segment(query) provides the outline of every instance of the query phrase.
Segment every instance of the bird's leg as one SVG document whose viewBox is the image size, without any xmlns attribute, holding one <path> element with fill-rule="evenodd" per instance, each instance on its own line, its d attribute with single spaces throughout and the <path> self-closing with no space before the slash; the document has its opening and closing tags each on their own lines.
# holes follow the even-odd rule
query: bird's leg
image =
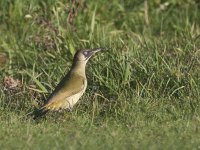
<svg viewBox="0 0 200 150">
<path fill-rule="evenodd" d="M 71 112 L 72 112 L 72 108 L 73 107 L 69 106 L 68 111 Z"/>
</svg>

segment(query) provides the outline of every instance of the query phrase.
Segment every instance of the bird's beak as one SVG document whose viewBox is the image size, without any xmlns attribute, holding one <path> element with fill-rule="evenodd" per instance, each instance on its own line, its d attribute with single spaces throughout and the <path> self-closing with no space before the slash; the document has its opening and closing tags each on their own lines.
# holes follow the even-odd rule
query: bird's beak
<svg viewBox="0 0 200 150">
<path fill-rule="evenodd" d="M 100 51 L 102 51 L 102 48 L 94 48 L 96 49 L 92 49 L 91 52 L 94 54 Z"/>
<path fill-rule="evenodd" d="M 101 49 L 103 48 L 94 48 L 96 49 L 91 49 L 89 52 L 89 54 L 87 58 L 87 59 L 91 57 L 96 53 L 103 50 Z"/>
</svg>

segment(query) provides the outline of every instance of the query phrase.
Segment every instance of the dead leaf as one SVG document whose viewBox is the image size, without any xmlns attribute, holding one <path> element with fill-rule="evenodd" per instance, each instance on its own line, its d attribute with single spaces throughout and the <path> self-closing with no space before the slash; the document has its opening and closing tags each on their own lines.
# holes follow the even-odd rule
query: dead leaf
<svg viewBox="0 0 200 150">
<path fill-rule="evenodd" d="M 15 79 L 9 76 L 5 76 L 7 77 L 4 77 L 3 82 L 4 88 L 7 90 L 17 89 L 16 88 L 21 86 L 21 82 L 17 79 Z"/>
</svg>

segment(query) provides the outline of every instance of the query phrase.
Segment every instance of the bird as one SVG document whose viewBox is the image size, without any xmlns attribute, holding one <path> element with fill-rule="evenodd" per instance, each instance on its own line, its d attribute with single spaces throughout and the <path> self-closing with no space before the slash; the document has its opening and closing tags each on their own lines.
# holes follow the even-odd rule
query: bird
<svg viewBox="0 0 200 150">
<path fill-rule="evenodd" d="M 86 70 L 85 72 L 86 65 L 88 61 L 93 55 L 102 50 L 102 48 L 97 48 L 93 49 L 85 49 L 79 50 L 75 53 L 71 69 L 70 70 L 67 74 L 60 82 L 56 87 L 54 91 L 50 94 L 43 106 L 35 112 L 34 119 L 41 117 L 47 113 L 49 111 L 57 111 L 65 109 L 67 109 L 71 110 L 73 107 L 84 93 L 86 89 L 87 85 Z"/>
</svg>

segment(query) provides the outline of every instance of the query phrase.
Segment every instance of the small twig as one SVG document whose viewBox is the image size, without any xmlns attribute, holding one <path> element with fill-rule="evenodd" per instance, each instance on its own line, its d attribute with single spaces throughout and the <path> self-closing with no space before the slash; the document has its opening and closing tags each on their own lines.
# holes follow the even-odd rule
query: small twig
<svg viewBox="0 0 200 150">
<path fill-rule="evenodd" d="M 102 98 L 107 101 L 111 101 L 110 100 L 106 98 L 102 95 L 97 93 L 95 93 L 94 96 L 98 96 Z"/>
<path fill-rule="evenodd" d="M 144 3 L 144 13 L 145 21 L 146 25 L 149 25 L 148 10 L 148 5 L 147 0 L 145 0 Z"/>
<path fill-rule="evenodd" d="M 80 2 L 75 0 L 72 0 L 72 3 L 71 8 L 68 15 L 67 20 L 67 22 L 71 25 L 75 24 L 74 23 L 74 20 L 77 15 L 78 7 L 79 9 Z"/>
</svg>

